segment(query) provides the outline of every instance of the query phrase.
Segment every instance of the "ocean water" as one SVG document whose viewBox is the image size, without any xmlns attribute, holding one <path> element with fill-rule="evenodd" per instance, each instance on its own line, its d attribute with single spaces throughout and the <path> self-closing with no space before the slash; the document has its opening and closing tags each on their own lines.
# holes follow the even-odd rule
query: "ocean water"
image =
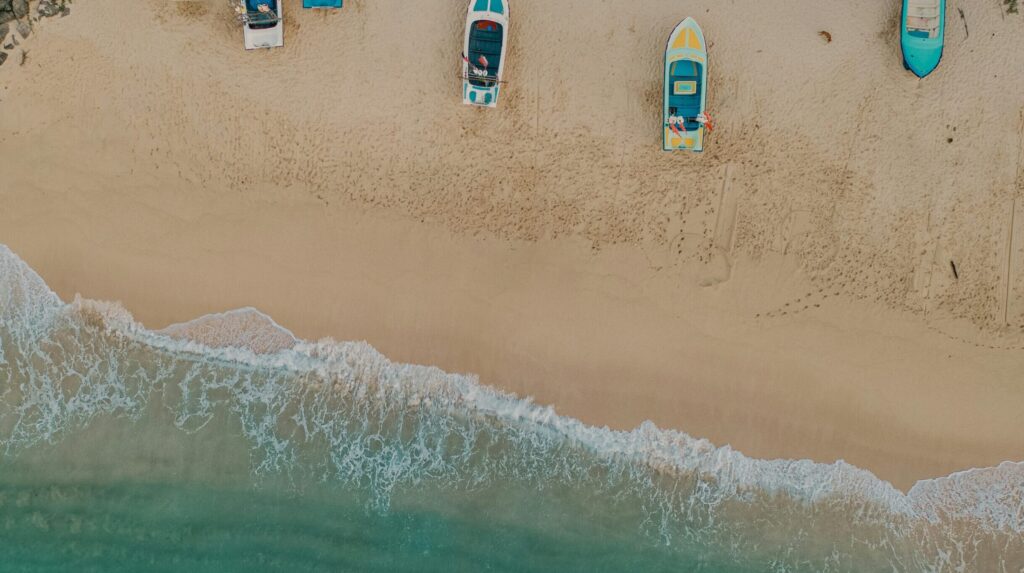
<svg viewBox="0 0 1024 573">
<path fill-rule="evenodd" d="M 1008 463 L 920 482 L 906 495 L 866 471 L 844 463 L 752 459 L 730 449 L 647 423 L 628 433 L 589 426 L 547 408 L 434 368 L 393 363 L 365 343 L 300 341 L 257 310 L 243 309 L 156 331 L 145 330 L 119 305 L 87 300 L 62 301 L 10 249 L 0 246 L 0 571 L 396 571 L 991 572 L 1024 571 L 1024 463 Z"/>
</svg>

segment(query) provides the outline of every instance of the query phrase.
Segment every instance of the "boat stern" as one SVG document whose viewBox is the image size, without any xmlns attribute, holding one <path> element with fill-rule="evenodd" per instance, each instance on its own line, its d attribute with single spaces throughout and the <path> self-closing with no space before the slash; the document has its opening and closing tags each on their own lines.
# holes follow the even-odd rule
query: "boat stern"
<svg viewBox="0 0 1024 573">
<path fill-rule="evenodd" d="M 689 131 L 683 131 L 677 127 L 674 131 L 671 124 L 666 122 L 663 127 L 663 150 L 668 151 L 685 150 L 697 152 L 703 151 L 704 135 L 704 127 Z"/>
<path fill-rule="evenodd" d="M 463 81 L 463 103 L 467 105 L 473 105 L 487 107 L 496 107 L 500 86 L 497 85 L 488 87 L 477 86 L 468 81 Z"/>
<path fill-rule="evenodd" d="M 279 47 L 283 46 L 283 22 L 278 21 L 276 25 L 270 28 L 260 29 L 251 28 L 248 24 L 244 29 L 244 37 L 245 49 L 250 50 Z"/>
</svg>

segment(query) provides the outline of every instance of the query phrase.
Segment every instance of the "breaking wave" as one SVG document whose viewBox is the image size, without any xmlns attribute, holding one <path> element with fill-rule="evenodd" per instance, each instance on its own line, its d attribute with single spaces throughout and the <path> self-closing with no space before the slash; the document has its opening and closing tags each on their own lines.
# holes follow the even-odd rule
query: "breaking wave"
<svg viewBox="0 0 1024 573">
<path fill-rule="evenodd" d="M 387 513 L 394 496 L 442 490 L 454 495 L 516 487 L 568 496 L 594 516 L 618 516 L 657 546 L 709 553 L 739 571 L 997 571 L 1024 568 L 1024 461 L 920 481 L 906 495 L 869 472 L 840 461 L 827 465 L 804 460 L 760 460 L 648 422 L 629 432 L 588 426 L 553 409 L 480 384 L 474 377 L 446 373 L 436 368 L 393 363 L 364 342 L 302 341 L 253 308 L 213 315 L 157 331 L 146 330 L 120 305 L 80 299 L 64 304 L 36 273 L 7 248 L 0 245 L 0 446 L 9 460 L 40 445 L 57 443 L 103 419 L 142 420 L 155 404 L 171 414 L 174 426 L 185 435 L 197 433 L 220 416 L 235 420 L 250 447 L 251 472 L 256 480 L 281 475 L 295 483 L 306 479 L 363 492 L 368 510 Z"/>
</svg>

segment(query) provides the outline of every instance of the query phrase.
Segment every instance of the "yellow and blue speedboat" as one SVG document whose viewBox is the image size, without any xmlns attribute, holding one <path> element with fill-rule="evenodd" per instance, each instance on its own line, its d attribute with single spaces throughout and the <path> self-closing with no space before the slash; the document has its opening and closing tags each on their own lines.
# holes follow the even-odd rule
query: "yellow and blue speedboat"
<svg viewBox="0 0 1024 573">
<path fill-rule="evenodd" d="M 508 16 L 508 0 L 471 0 L 468 11 L 463 56 L 463 104 L 495 107 L 499 93 L 507 44 Z"/>
<path fill-rule="evenodd" d="M 674 30 L 669 39 L 665 55 L 664 82 L 663 144 L 664 150 L 690 150 L 699 152 L 703 150 L 705 133 L 710 130 L 706 108 L 707 80 L 707 56 L 705 40 L 701 29 L 693 18 L 687 17 Z"/>
<path fill-rule="evenodd" d="M 936 68 L 942 56 L 944 39 L 945 9 L 945 0 L 903 0 L 901 31 L 901 48 L 905 67 L 920 77 L 924 77 Z"/>
</svg>

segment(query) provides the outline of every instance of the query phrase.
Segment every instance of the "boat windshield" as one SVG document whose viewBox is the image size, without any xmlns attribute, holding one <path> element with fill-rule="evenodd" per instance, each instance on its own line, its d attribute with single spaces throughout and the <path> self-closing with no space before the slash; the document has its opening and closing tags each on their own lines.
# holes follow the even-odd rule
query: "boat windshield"
<svg viewBox="0 0 1024 573">
<path fill-rule="evenodd" d="M 467 78 L 472 85 L 479 86 L 489 86 L 494 85 L 500 65 L 503 37 L 503 32 L 501 24 L 488 20 L 480 20 L 473 23 L 470 31 L 469 46 L 467 55 L 469 62 Z"/>
<path fill-rule="evenodd" d="M 916 38 L 934 38 L 938 36 L 941 10 L 939 4 L 940 0 L 908 0 L 905 21 L 906 30 L 909 35 Z"/>
</svg>

